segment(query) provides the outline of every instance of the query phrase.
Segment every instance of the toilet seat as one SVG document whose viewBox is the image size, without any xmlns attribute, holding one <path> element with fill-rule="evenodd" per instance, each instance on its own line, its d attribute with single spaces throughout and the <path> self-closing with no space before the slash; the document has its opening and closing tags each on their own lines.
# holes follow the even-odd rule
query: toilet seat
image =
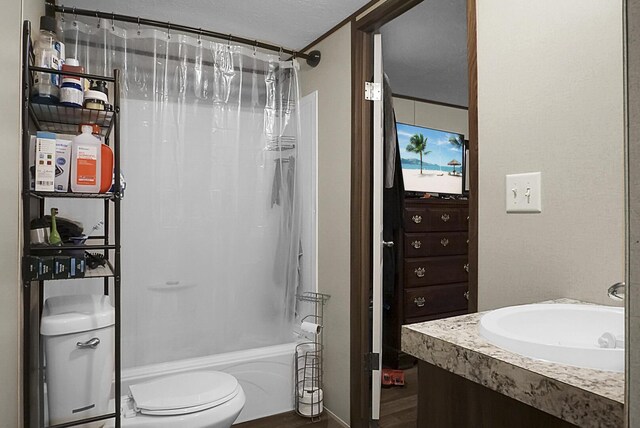
<svg viewBox="0 0 640 428">
<path fill-rule="evenodd" d="M 212 408 L 227 402 L 235 397 L 241 389 L 236 379 L 227 373 L 219 372 L 190 372 L 165 377 L 152 381 L 140 384 L 130 385 L 129 390 L 135 404 L 136 411 L 146 415 L 163 416 L 169 416 L 180 415 L 197 412 Z"/>
</svg>

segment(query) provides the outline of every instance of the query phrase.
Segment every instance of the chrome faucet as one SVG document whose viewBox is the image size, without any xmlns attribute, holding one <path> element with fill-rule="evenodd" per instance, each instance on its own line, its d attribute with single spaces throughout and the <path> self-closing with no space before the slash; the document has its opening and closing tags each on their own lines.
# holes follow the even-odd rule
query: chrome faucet
<svg viewBox="0 0 640 428">
<path fill-rule="evenodd" d="M 608 291 L 608 295 L 611 299 L 616 300 L 624 300 L 625 296 L 626 286 L 624 282 L 619 282 L 609 287 Z"/>
</svg>

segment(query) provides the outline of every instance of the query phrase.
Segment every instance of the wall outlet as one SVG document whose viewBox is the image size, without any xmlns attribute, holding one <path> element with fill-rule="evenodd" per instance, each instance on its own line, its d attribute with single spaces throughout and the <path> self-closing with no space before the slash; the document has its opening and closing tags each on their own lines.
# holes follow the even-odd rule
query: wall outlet
<svg viewBox="0 0 640 428">
<path fill-rule="evenodd" d="M 512 174 L 506 175 L 506 212 L 509 213 L 541 213 L 541 172 L 533 172 L 535 173 Z"/>
</svg>

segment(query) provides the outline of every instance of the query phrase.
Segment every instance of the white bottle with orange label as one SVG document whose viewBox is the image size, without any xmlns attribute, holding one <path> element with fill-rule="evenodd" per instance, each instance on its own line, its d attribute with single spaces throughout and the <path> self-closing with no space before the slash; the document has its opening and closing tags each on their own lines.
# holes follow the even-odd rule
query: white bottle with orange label
<svg viewBox="0 0 640 428">
<path fill-rule="evenodd" d="M 101 186 L 101 140 L 92 133 L 95 132 L 99 135 L 100 129 L 95 125 L 80 125 L 81 133 L 72 140 L 72 167 L 71 188 L 72 192 L 91 193 L 99 193 Z"/>
</svg>

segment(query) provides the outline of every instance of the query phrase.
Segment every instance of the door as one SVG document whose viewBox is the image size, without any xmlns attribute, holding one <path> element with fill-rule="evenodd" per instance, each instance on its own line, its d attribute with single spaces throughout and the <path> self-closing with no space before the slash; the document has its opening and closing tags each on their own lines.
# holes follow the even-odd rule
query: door
<svg viewBox="0 0 640 428">
<path fill-rule="evenodd" d="M 372 325 L 372 355 L 371 359 L 372 365 L 372 388 L 371 419 L 375 421 L 379 420 L 380 410 L 381 383 L 383 298 L 382 289 L 383 255 L 383 154 L 384 137 L 383 126 L 384 121 L 383 100 L 383 75 L 382 52 L 382 40 L 380 34 L 374 34 L 374 74 L 372 94 L 373 106 L 373 185 L 372 189 L 373 195 L 372 202 L 373 208 L 372 247 L 372 265 L 373 269 L 372 300 L 373 304 Z"/>
</svg>

